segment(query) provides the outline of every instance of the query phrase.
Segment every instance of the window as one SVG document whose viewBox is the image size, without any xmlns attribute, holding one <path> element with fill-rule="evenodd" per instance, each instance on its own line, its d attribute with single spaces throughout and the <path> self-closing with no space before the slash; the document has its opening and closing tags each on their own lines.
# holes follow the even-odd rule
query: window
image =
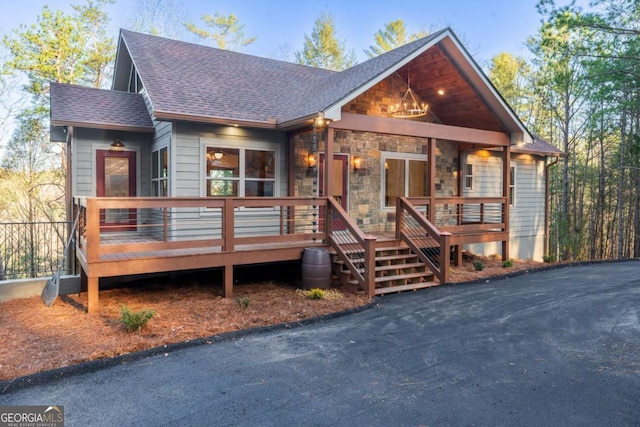
<svg viewBox="0 0 640 427">
<path fill-rule="evenodd" d="M 464 180 L 464 186 L 465 190 L 472 190 L 473 188 L 473 164 L 471 164 L 467 163 L 466 165 L 465 163 L 465 168 L 464 173 L 465 171 Z"/>
<path fill-rule="evenodd" d="M 132 66 L 131 72 L 129 76 L 129 79 L 128 92 L 135 93 L 139 93 L 142 91 L 143 87 L 142 83 L 136 69 Z"/>
<path fill-rule="evenodd" d="M 151 164 L 152 172 L 152 196 L 159 197 L 166 197 L 169 195 L 168 190 L 168 178 L 169 174 L 168 153 L 168 147 L 164 147 L 153 151 Z"/>
<path fill-rule="evenodd" d="M 276 153 L 272 150 L 262 150 L 239 148 L 230 148 L 207 146 L 206 151 L 206 196 L 249 197 L 258 196 L 271 197 L 275 196 L 276 180 L 275 163 Z"/>
<path fill-rule="evenodd" d="M 515 189 L 516 185 L 516 177 L 515 166 L 511 166 L 510 171 L 509 193 L 509 200 L 510 206 L 515 206 L 515 201 L 516 193 Z"/>
<path fill-rule="evenodd" d="M 384 207 L 394 207 L 398 197 L 423 197 L 428 195 L 428 179 L 427 162 L 424 155 L 414 155 L 408 154 L 394 153 L 388 156 L 383 156 L 384 178 Z"/>
</svg>

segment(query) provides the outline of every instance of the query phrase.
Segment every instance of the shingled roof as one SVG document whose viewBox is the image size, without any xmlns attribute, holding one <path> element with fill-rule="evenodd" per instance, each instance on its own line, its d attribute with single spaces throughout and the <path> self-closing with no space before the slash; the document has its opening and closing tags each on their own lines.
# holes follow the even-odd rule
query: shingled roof
<svg viewBox="0 0 640 427">
<path fill-rule="evenodd" d="M 234 52 L 123 30 L 120 37 L 129 53 L 151 102 L 153 113 L 157 119 L 179 117 L 186 118 L 235 120 L 276 124 L 303 118 L 325 110 L 344 99 L 374 79 L 388 74 L 412 54 L 441 35 L 445 30 L 403 46 L 341 72 L 337 72 Z"/>
<path fill-rule="evenodd" d="M 544 140 L 534 135 L 533 143 L 525 144 L 520 144 L 512 146 L 511 151 L 515 153 L 529 154 L 549 156 L 565 157 L 568 155 L 556 147 Z"/>
<path fill-rule="evenodd" d="M 154 132 L 154 127 L 144 101 L 140 94 L 106 90 L 74 85 L 51 82 L 50 86 L 51 124 L 55 126 L 76 126 L 103 129 L 112 129 L 147 132 Z"/>
</svg>

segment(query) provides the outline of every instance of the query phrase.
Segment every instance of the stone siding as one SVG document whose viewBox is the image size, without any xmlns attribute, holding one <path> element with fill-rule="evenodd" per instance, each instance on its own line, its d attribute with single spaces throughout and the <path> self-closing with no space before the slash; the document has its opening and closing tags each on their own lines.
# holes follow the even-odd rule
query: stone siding
<svg viewBox="0 0 640 427">
<path fill-rule="evenodd" d="M 407 82 L 401 79 L 398 75 L 395 74 L 390 77 L 380 82 L 347 104 L 342 108 L 342 112 L 379 117 L 389 117 L 394 106 L 397 108 L 397 104 L 401 100 L 407 89 Z M 442 123 L 427 107 L 427 115 L 409 120 L 437 123 Z"/>
<path fill-rule="evenodd" d="M 351 162 L 356 155 L 362 158 L 361 168 L 355 171 L 351 165 L 348 180 L 349 189 L 348 196 L 348 213 L 363 231 L 368 233 L 387 231 L 393 231 L 395 227 L 395 210 L 382 206 L 382 175 L 385 167 L 381 164 L 382 152 L 422 154 L 427 158 L 428 148 L 428 140 L 425 138 L 391 135 L 357 131 L 335 130 L 333 153 L 349 154 Z M 458 152 L 455 143 L 439 140 L 436 144 L 436 196 L 457 196 L 457 180 L 454 172 L 458 170 Z M 308 196 L 312 195 L 314 177 L 307 165 L 307 157 L 311 146 L 312 132 L 296 134 L 292 139 L 295 149 L 295 196 Z M 325 132 L 318 132 L 318 143 L 319 151 L 324 152 Z"/>
</svg>

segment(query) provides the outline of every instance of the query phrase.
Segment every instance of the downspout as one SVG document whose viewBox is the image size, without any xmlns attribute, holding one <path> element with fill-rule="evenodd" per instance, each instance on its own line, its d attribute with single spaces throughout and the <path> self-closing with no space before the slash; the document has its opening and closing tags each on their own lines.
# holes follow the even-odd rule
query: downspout
<svg viewBox="0 0 640 427">
<path fill-rule="evenodd" d="M 73 196 L 73 140 L 74 128 L 70 126 L 65 127 L 66 137 L 66 165 L 65 200 L 66 205 L 65 220 L 68 222 L 72 222 L 74 217 L 73 212 L 74 205 Z"/>
<path fill-rule="evenodd" d="M 559 162 L 560 156 L 556 156 L 555 160 L 545 166 L 545 215 L 544 219 L 545 223 L 544 230 L 545 230 L 544 247 L 544 255 L 549 255 L 550 233 L 549 229 L 550 227 L 550 197 L 549 182 L 550 168 Z"/>
<path fill-rule="evenodd" d="M 66 135 L 66 178 L 65 201 L 67 205 L 66 208 L 66 220 L 69 224 L 74 220 L 75 216 L 74 209 L 73 180 L 73 150 L 74 146 L 73 142 L 74 134 L 74 129 L 71 125 L 66 128 L 67 137 Z M 77 274 L 76 265 L 76 248 L 74 244 L 70 253 L 65 261 L 65 269 L 71 274 Z M 74 232 L 71 225 L 68 228 L 68 232 L 66 237 L 66 241 L 70 241 L 71 234 Z"/>
</svg>

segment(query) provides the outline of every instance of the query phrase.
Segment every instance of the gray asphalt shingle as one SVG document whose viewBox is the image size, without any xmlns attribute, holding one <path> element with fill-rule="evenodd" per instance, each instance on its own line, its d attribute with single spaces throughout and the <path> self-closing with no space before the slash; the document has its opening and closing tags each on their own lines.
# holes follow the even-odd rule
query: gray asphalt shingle
<svg viewBox="0 0 640 427">
<path fill-rule="evenodd" d="M 154 131 L 153 124 L 143 98 L 140 94 L 98 89 L 89 87 L 51 82 L 50 86 L 51 120 L 53 125 L 71 125 L 100 128 L 113 128 Z"/>
<path fill-rule="evenodd" d="M 341 72 L 337 72 L 188 43 L 122 30 L 122 38 L 131 56 L 156 113 L 178 114 L 191 116 L 265 122 L 273 121 L 284 122 L 307 116 L 326 109 L 393 67 L 403 59 L 439 36 L 443 31 L 403 46 Z"/>
</svg>

